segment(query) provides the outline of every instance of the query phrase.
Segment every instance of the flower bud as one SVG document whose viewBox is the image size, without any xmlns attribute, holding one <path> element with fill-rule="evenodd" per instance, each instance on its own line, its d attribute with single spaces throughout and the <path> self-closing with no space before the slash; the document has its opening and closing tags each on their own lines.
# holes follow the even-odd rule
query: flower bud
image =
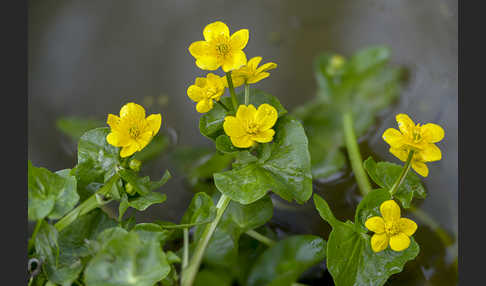
<svg viewBox="0 0 486 286">
<path fill-rule="evenodd" d="M 126 192 L 130 195 L 135 195 L 136 192 L 132 184 L 128 183 L 126 183 L 125 188 Z"/>
<path fill-rule="evenodd" d="M 142 163 L 141 161 L 136 159 L 131 159 L 133 160 L 130 160 L 129 164 L 129 168 L 134 171 L 137 172 L 139 171 Z"/>
</svg>

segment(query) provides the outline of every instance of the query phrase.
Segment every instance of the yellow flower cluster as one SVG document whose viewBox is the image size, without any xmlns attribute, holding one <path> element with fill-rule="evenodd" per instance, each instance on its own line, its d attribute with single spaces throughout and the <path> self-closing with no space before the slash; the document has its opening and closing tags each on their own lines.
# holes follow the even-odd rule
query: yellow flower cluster
<svg viewBox="0 0 486 286">
<path fill-rule="evenodd" d="M 108 115 L 107 124 L 111 127 L 111 132 L 107 135 L 106 139 L 108 143 L 116 147 L 122 147 L 120 154 L 121 157 L 127 157 L 142 149 L 149 144 L 152 139 L 158 132 L 160 128 L 162 119 L 160 114 L 153 114 L 145 118 L 145 109 L 140 105 L 133 103 L 127 103 L 122 107 L 118 116 L 111 114 Z"/>
<path fill-rule="evenodd" d="M 410 244 L 410 239 L 409 237 L 413 235 L 417 229 L 417 224 L 413 221 L 409 219 L 401 217 L 401 210 L 397 203 L 393 200 L 387 200 L 380 205 L 380 212 L 383 217 L 377 216 L 368 218 L 365 223 L 366 228 L 375 233 L 371 238 L 371 247 L 374 252 L 379 252 L 385 250 L 389 245 L 392 250 L 397 251 L 402 251 L 408 248 Z"/>
<path fill-rule="evenodd" d="M 434 143 L 441 141 L 444 137 L 444 130 L 439 125 L 431 123 L 422 125 L 418 124 L 416 125 L 407 114 L 399 114 L 395 117 L 398 124 L 399 130 L 392 128 L 387 129 L 383 134 L 383 138 L 390 146 L 390 152 L 402 161 L 406 162 L 410 151 L 413 151 L 413 155 L 411 163 L 412 168 L 419 174 L 424 177 L 427 177 L 429 170 L 425 163 L 441 160 L 441 151 Z"/>
</svg>

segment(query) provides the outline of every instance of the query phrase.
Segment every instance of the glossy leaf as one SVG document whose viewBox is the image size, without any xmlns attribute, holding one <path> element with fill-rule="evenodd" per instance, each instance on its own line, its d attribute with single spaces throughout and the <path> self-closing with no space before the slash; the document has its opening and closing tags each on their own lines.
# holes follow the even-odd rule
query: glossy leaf
<svg viewBox="0 0 486 286">
<path fill-rule="evenodd" d="M 123 194 L 119 206 L 119 221 L 121 221 L 126 210 L 131 207 L 140 211 L 144 211 L 145 210 L 152 205 L 165 202 L 167 198 L 166 194 L 163 194 L 155 192 L 150 192 L 143 196 L 139 195 L 133 198 L 128 198 L 127 194 Z"/>
<path fill-rule="evenodd" d="M 402 70 L 387 65 L 390 55 L 389 48 L 378 46 L 359 51 L 348 60 L 337 70 L 330 72 L 332 65 L 332 58 L 336 55 L 331 53 L 324 53 L 317 57 L 314 63 L 314 68 L 318 85 L 317 97 L 313 100 L 296 109 L 293 114 L 302 121 L 309 140 L 309 149 L 312 160 L 312 172 L 314 178 L 323 179 L 329 178 L 344 168 L 346 161 L 341 149 L 344 145 L 342 121 L 343 112 L 352 111 L 356 136 L 363 136 L 374 123 L 377 113 L 390 105 L 398 95 L 401 80 Z"/>
<path fill-rule="evenodd" d="M 97 128 L 106 126 L 105 122 L 99 120 L 87 118 L 73 117 L 62 117 L 56 120 L 56 124 L 57 128 L 65 134 L 69 136 L 73 141 L 78 141 L 83 134 L 89 130 Z"/>
<path fill-rule="evenodd" d="M 194 286 L 231 286 L 232 284 L 232 278 L 227 271 L 211 269 L 204 269 L 198 272 L 194 282 Z"/>
<path fill-rule="evenodd" d="M 373 158 L 371 157 L 364 161 L 364 167 L 370 177 L 376 184 L 385 189 L 389 190 L 402 173 L 403 166 L 388 162 L 375 162 Z M 413 172 L 409 172 L 398 189 L 395 196 L 401 203 L 404 208 L 409 208 L 414 197 L 422 199 L 426 198 L 426 192 L 418 175 Z"/>
<path fill-rule="evenodd" d="M 302 273 L 314 265 L 324 260 L 326 253 L 326 243 L 322 238 L 311 235 L 296 235 L 285 238 L 266 250 L 255 262 L 248 278 L 247 286 L 289 286 L 296 282 Z"/>
<path fill-rule="evenodd" d="M 215 184 L 219 191 L 231 198 L 233 200 L 243 204 L 248 204 L 256 201 L 261 198 L 269 191 L 273 191 L 283 198 L 289 201 L 294 200 L 301 204 L 307 201 L 310 197 L 312 193 L 312 179 L 310 167 L 310 157 L 307 146 L 307 140 L 306 135 L 302 126 L 298 121 L 289 117 L 284 117 L 279 119 L 275 128 L 276 132 L 272 145 L 264 144 L 263 146 L 267 145 L 257 160 L 251 157 L 247 150 L 240 153 L 249 154 L 248 160 L 233 165 L 234 169 L 229 171 L 214 174 Z"/>
<path fill-rule="evenodd" d="M 66 180 L 63 188 L 57 198 L 53 209 L 48 216 L 50 220 L 51 219 L 59 219 L 66 214 L 75 207 L 79 200 L 79 196 L 77 192 L 77 184 L 75 176 L 71 175 L 71 169 L 66 169 L 55 172 Z"/>
<path fill-rule="evenodd" d="M 224 119 L 226 115 L 234 115 L 235 111 L 232 110 L 233 106 L 230 97 L 222 97 L 221 102 L 227 107 L 232 109 L 228 112 L 217 103 L 209 112 L 202 115 L 199 124 L 200 133 L 213 140 L 224 133 L 223 126 Z M 249 104 L 253 104 L 257 109 L 261 104 L 266 103 L 271 105 L 277 110 L 279 118 L 287 113 L 287 112 L 276 97 L 259 90 L 252 90 Z M 244 104 L 244 94 L 240 92 L 237 96 L 239 104 Z"/>
<path fill-rule="evenodd" d="M 44 168 L 33 166 L 30 160 L 28 162 L 28 219 L 34 221 L 42 219 L 50 214 L 55 209 L 56 201 L 60 196 L 59 200 L 63 199 L 62 195 L 66 188 L 70 188 L 69 180 Z M 59 209 L 57 207 L 54 214 L 58 214 Z"/>
<path fill-rule="evenodd" d="M 181 219 L 181 223 L 180 227 L 191 227 L 196 225 L 208 223 L 214 220 L 216 213 L 216 208 L 211 198 L 206 193 L 200 192 L 194 195 L 189 206 Z"/>
<path fill-rule="evenodd" d="M 383 189 L 377 189 L 370 192 L 361 200 L 356 209 L 355 216 L 355 224 L 359 227 L 365 232 L 369 232 L 365 226 L 365 223 L 367 219 L 373 216 L 382 216 L 380 212 L 380 205 L 385 201 L 391 199 L 391 195 L 387 190 Z"/>
<path fill-rule="evenodd" d="M 128 182 L 132 185 L 136 192 L 142 196 L 148 195 L 148 194 L 164 185 L 171 177 L 170 171 L 166 170 L 166 171 L 161 179 L 157 181 L 151 181 L 149 176 L 139 177 L 137 173 L 129 169 L 121 168 L 117 172 L 124 181 Z"/>
<path fill-rule="evenodd" d="M 170 270 L 170 266 L 168 263 L 165 255 L 161 248 L 160 244 L 156 239 L 146 240 L 141 239 L 137 232 L 132 231 L 124 235 L 118 235 L 106 243 L 105 247 L 92 258 L 88 264 L 84 272 L 84 279 L 87 286 L 107 286 L 111 285 L 116 286 L 132 285 L 143 286 L 152 286 L 157 282 L 166 277 Z"/>
</svg>

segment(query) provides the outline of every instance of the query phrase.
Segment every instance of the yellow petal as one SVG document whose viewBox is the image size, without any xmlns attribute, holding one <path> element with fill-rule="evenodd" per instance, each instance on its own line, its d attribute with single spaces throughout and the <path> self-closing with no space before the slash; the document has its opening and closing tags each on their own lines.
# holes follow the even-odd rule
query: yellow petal
<svg viewBox="0 0 486 286">
<path fill-rule="evenodd" d="M 440 150 L 435 144 L 431 143 L 424 146 L 426 147 L 421 151 L 420 152 L 421 158 L 422 158 L 424 162 L 431 162 L 441 160 L 441 152 Z"/>
<path fill-rule="evenodd" d="M 397 115 L 396 116 L 396 121 L 398 122 L 398 126 L 400 130 L 403 134 L 412 134 L 413 129 L 415 126 L 414 122 L 413 122 L 407 114 L 399 114 Z"/>
<path fill-rule="evenodd" d="M 234 77 L 232 73 L 232 77 L 233 87 L 235 88 L 240 86 L 244 84 L 245 82 L 245 77 L 237 75 L 235 76 Z M 228 87 L 227 79 L 225 79 L 224 82 L 225 87 Z"/>
<path fill-rule="evenodd" d="M 205 99 L 206 98 L 204 92 L 204 90 L 198 86 L 194 85 L 191 85 L 187 90 L 187 94 L 190 99 L 196 102 L 198 102 Z"/>
<path fill-rule="evenodd" d="M 378 216 L 374 216 L 367 219 L 365 223 L 365 227 L 369 229 L 371 231 L 379 234 L 385 232 L 385 226 L 383 218 Z"/>
<path fill-rule="evenodd" d="M 212 56 L 205 56 L 203 57 L 197 58 L 196 63 L 195 61 L 196 65 L 197 66 L 201 69 L 206 70 L 215 70 L 219 68 L 221 64 L 219 62 L 217 58 Z"/>
<path fill-rule="evenodd" d="M 240 50 L 244 49 L 248 42 L 249 38 L 249 30 L 247 29 L 242 29 L 238 31 L 231 35 L 230 39 L 230 43 L 232 50 Z"/>
<path fill-rule="evenodd" d="M 415 232 L 417 229 L 417 224 L 413 221 L 407 218 L 400 218 L 399 224 L 399 228 L 401 232 L 402 232 L 408 236 L 412 236 Z"/>
<path fill-rule="evenodd" d="M 401 148 L 395 148 L 391 147 L 388 151 L 399 159 L 404 162 L 407 160 L 409 151 L 407 149 Z"/>
<path fill-rule="evenodd" d="M 412 167 L 417 173 L 423 177 L 427 177 L 429 172 L 428 168 L 425 163 L 418 161 L 413 160 L 412 163 Z"/>
<path fill-rule="evenodd" d="M 231 137 L 241 137 L 247 134 L 240 120 L 233 116 L 226 116 L 224 120 L 223 127 L 224 130 L 226 134 L 227 135 Z"/>
<path fill-rule="evenodd" d="M 137 120 L 141 120 L 145 119 L 145 110 L 142 106 L 135 103 L 127 103 L 121 108 L 120 113 L 120 117 L 129 117 L 132 119 Z"/>
<path fill-rule="evenodd" d="M 400 208 L 397 203 L 393 200 L 387 200 L 382 203 L 380 207 L 380 212 L 385 222 L 390 221 L 398 221 L 400 218 Z"/>
<path fill-rule="evenodd" d="M 120 155 L 122 158 L 127 157 L 133 154 L 137 151 L 138 151 L 138 143 L 137 145 L 134 141 L 133 144 L 131 144 L 122 148 L 120 154 Z"/>
<path fill-rule="evenodd" d="M 209 111 L 213 108 L 213 100 L 209 99 L 205 99 L 200 101 L 199 101 L 197 105 L 196 106 L 196 110 L 200 113 L 205 113 Z"/>
<path fill-rule="evenodd" d="M 155 136 L 158 132 L 159 131 L 161 126 L 161 122 L 162 118 L 161 119 L 161 114 L 152 114 L 146 118 L 147 128 L 146 126 L 147 131 L 150 131 L 151 135 L 151 136 Z"/>
<path fill-rule="evenodd" d="M 251 84 L 253 84 L 259 82 L 261 80 L 270 76 L 270 73 L 266 72 L 261 72 L 263 73 L 260 73 L 255 76 L 253 76 L 248 79 L 248 83 Z"/>
<path fill-rule="evenodd" d="M 254 142 L 249 135 L 245 135 L 241 137 L 230 137 L 232 143 L 235 147 L 242 148 L 247 148 L 252 146 Z"/>
<path fill-rule="evenodd" d="M 382 234 L 374 234 L 371 238 L 371 247 L 374 252 L 379 252 L 385 250 L 387 247 L 389 242 L 389 238 L 388 237 L 385 233 L 380 233 Z"/>
<path fill-rule="evenodd" d="M 228 26 L 224 23 L 220 21 L 216 21 L 205 26 L 203 33 L 204 38 L 206 41 L 210 41 L 218 37 L 219 36 L 229 37 L 229 30 Z"/>
<path fill-rule="evenodd" d="M 110 126 L 111 130 L 117 130 L 119 126 L 120 120 L 121 119 L 117 116 L 112 114 L 108 114 L 107 123 Z"/>
<path fill-rule="evenodd" d="M 138 150 L 136 151 L 140 151 L 148 145 L 151 141 L 153 137 L 153 135 L 151 131 L 149 131 L 139 135 L 139 136 L 137 139 L 138 146 Z"/>
<path fill-rule="evenodd" d="M 203 77 L 196 77 L 195 81 L 195 85 L 199 87 L 203 88 L 205 87 L 207 83 L 207 79 Z"/>
<path fill-rule="evenodd" d="M 226 72 L 237 69 L 246 64 L 247 62 L 246 56 L 244 52 L 241 50 L 236 50 L 238 51 L 233 51 L 230 56 L 226 57 L 223 61 L 222 66 L 223 71 Z"/>
<path fill-rule="evenodd" d="M 193 57 L 197 59 L 198 58 L 209 55 L 210 53 L 210 44 L 204 41 L 196 41 L 191 44 L 188 49 L 190 53 Z"/>
<path fill-rule="evenodd" d="M 404 233 L 400 233 L 396 235 L 390 237 L 390 246 L 392 250 L 397 251 L 402 251 L 408 248 L 410 244 L 410 238 L 406 235 Z"/>
<path fill-rule="evenodd" d="M 257 68 L 262 59 L 262 57 L 257 57 L 259 56 L 251 58 L 247 63 L 247 66 L 250 70 L 255 71 Z"/>
<path fill-rule="evenodd" d="M 256 111 L 257 111 L 253 105 L 251 104 L 247 105 L 249 106 L 243 105 L 239 105 L 236 115 L 236 117 L 240 120 L 253 120 L 255 117 Z"/>
<path fill-rule="evenodd" d="M 427 142 L 431 143 L 435 143 L 441 141 L 444 137 L 444 131 L 442 127 L 436 124 L 430 123 L 429 123 L 422 126 L 421 127 L 421 135 L 423 139 Z"/>
<path fill-rule="evenodd" d="M 391 146 L 395 148 L 397 148 L 401 147 L 404 143 L 404 139 L 402 133 L 399 131 L 393 128 L 388 128 L 383 134 L 382 136 L 383 140 Z"/>
<path fill-rule="evenodd" d="M 109 144 L 114 146 L 116 147 L 120 147 L 128 145 L 130 142 L 130 138 L 129 136 L 125 134 L 120 132 L 113 131 L 107 135 L 106 139 Z"/>
<path fill-rule="evenodd" d="M 268 62 L 270 63 L 267 63 L 263 65 L 256 70 L 257 72 L 258 73 L 267 71 L 277 68 L 277 64 L 272 62 Z"/>
<path fill-rule="evenodd" d="M 261 131 L 271 128 L 274 126 L 278 118 L 278 113 L 276 109 L 272 106 L 268 104 L 261 104 L 258 108 L 255 115 L 255 119 L 258 124 Z"/>
<path fill-rule="evenodd" d="M 255 135 L 251 136 L 252 139 L 257 142 L 262 143 L 267 143 L 272 141 L 275 133 L 276 132 L 272 129 L 268 129 L 258 133 Z"/>
</svg>

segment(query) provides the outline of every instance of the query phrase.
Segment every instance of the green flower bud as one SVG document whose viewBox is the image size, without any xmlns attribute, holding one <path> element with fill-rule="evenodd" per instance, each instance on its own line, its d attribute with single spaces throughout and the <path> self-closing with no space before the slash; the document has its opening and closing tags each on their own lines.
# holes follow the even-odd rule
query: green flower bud
<svg viewBox="0 0 486 286">
<path fill-rule="evenodd" d="M 132 159 L 129 163 L 129 168 L 136 172 L 138 172 L 140 169 L 142 163 L 141 161 L 136 159 Z"/>
<path fill-rule="evenodd" d="M 130 195 L 135 195 L 136 192 L 133 186 L 134 185 L 129 184 L 131 183 L 126 183 L 125 188 L 126 192 Z"/>
</svg>

